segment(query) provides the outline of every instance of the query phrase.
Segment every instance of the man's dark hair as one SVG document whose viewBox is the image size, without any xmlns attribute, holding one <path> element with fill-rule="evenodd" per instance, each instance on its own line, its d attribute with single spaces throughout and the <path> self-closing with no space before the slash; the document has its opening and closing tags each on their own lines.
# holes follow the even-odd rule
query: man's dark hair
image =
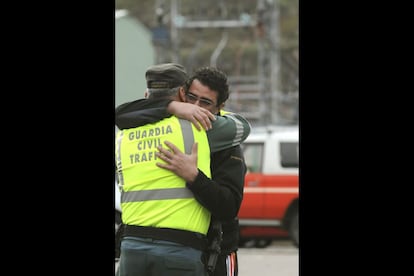
<svg viewBox="0 0 414 276">
<path fill-rule="evenodd" d="M 195 71 L 193 75 L 185 82 L 184 87 L 186 92 L 188 92 L 191 85 L 194 79 L 199 80 L 203 85 L 207 86 L 212 90 L 216 91 L 218 93 L 217 98 L 217 106 L 223 103 L 228 99 L 229 95 L 229 88 L 227 82 L 227 77 L 223 72 L 218 69 L 214 67 L 201 67 Z"/>
</svg>

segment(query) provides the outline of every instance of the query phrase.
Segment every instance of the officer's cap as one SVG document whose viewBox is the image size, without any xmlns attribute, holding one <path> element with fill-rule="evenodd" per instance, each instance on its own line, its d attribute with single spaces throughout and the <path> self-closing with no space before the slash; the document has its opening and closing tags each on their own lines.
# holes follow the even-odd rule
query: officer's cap
<svg viewBox="0 0 414 276">
<path fill-rule="evenodd" d="M 148 68 L 145 75 L 147 83 L 147 88 L 152 89 L 169 89 L 181 86 L 184 84 L 188 77 L 184 67 L 182 65 L 174 63 L 166 63 L 162 64 L 154 65 Z"/>
</svg>

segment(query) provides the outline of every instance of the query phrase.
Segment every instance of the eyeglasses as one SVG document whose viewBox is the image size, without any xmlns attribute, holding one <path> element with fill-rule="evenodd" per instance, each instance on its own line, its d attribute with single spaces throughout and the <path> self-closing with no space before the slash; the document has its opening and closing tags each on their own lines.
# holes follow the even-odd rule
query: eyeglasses
<svg viewBox="0 0 414 276">
<path fill-rule="evenodd" d="M 199 101 L 199 105 L 202 107 L 208 107 L 212 105 L 214 105 L 213 101 L 209 100 L 210 99 L 201 98 L 190 92 L 185 93 L 187 101 L 194 104 L 195 103 L 198 101 Z"/>
</svg>

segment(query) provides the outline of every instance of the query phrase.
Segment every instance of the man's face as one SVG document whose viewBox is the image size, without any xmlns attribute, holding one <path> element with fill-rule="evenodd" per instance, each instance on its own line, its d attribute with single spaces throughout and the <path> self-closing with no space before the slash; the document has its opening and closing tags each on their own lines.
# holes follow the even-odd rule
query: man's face
<svg viewBox="0 0 414 276">
<path fill-rule="evenodd" d="M 213 114 L 217 114 L 224 105 L 217 107 L 217 99 L 218 93 L 215 91 L 204 85 L 198 80 L 194 79 L 186 94 L 183 90 L 181 97 L 184 101 L 189 103 L 196 104 L 208 110 Z"/>
</svg>

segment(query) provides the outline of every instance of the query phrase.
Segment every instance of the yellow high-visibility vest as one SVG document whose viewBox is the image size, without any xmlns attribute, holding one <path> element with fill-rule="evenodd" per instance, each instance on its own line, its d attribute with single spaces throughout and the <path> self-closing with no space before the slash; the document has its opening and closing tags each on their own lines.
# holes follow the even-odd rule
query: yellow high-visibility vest
<svg viewBox="0 0 414 276">
<path fill-rule="evenodd" d="M 184 180 L 172 172 L 158 167 L 155 163 L 164 161 L 156 157 L 155 153 L 158 152 L 157 146 L 167 147 L 164 143 L 165 139 L 171 142 L 183 152 L 190 154 L 194 142 L 198 142 L 198 168 L 211 179 L 210 164 L 210 148 L 205 130 L 198 131 L 191 122 L 172 116 L 156 123 L 118 131 L 115 145 L 118 179 L 121 188 L 121 198 L 122 220 L 124 224 L 186 230 L 206 234 L 210 223 L 210 212 L 195 199 L 193 193 L 187 188 Z"/>
</svg>

